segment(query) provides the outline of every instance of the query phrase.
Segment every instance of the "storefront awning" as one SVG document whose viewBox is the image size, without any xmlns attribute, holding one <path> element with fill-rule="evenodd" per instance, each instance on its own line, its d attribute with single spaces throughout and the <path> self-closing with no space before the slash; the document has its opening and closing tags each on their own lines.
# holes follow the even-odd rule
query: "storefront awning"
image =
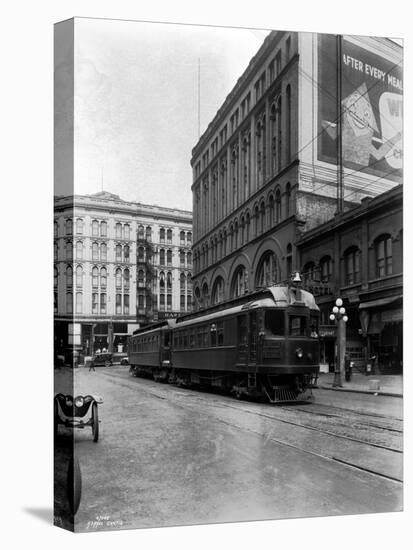
<svg viewBox="0 0 413 550">
<path fill-rule="evenodd" d="M 359 309 L 364 309 L 371 308 L 380 307 L 392 304 L 402 299 L 402 295 L 397 296 L 385 298 L 374 300 L 368 302 L 364 302 L 359 305 Z"/>
</svg>

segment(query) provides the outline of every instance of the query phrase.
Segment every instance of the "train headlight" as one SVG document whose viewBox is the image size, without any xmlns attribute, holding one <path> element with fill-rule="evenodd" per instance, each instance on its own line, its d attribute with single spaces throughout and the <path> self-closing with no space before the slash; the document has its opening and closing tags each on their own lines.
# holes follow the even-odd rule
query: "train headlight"
<svg viewBox="0 0 413 550">
<path fill-rule="evenodd" d="M 307 352 L 307 357 L 309 361 L 312 361 L 313 357 L 312 353 L 310 351 L 308 354 Z"/>
<path fill-rule="evenodd" d="M 296 354 L 299 359 L 301 359 L 303 356 L 303 352 L 301 348 L 297 348 L 296 350 Z"/>
<path fill-rule="evenodd" d="M 82 396 L 78 396 L 77 398 L 76 396 L 75 402 L 75 406 L 78 407 L 82 407 L 84 403 L 84 398 Z"/>
<path fill-rule="evenodd" d="M 67 406 L 71 407 L 73 404 L 73 400 L 71 396 L 66 396 L 65 401 Z"/>
</svg>

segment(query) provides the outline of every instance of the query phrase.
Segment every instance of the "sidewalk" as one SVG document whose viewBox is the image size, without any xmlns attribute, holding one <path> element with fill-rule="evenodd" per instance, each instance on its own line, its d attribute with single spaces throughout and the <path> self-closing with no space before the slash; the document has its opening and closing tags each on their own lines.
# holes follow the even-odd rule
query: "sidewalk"
<svg viewBox="0 0 413 550">
<path fill-rule="evenodd" d="M 333 387 L 334 373 L 320 373 L 318 380 L 318 388 L 341 391 L 353 392 L 401 397 L 403 396 L 403 375 L 371 375 L 367 376 L 357 372 L 353 374 L 350 382 L 346 382 L 344 376 L 342 378 L 342 387 Z"/>
</svg>

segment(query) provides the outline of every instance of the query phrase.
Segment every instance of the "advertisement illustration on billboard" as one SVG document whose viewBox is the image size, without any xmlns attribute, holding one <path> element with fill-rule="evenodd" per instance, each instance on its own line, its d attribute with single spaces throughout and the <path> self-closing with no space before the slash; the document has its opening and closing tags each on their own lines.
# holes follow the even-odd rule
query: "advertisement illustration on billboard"
<svg viewBox="0 0 413 550">
<path fill-rule="evenodd" d="M 400 182 L 402 177 L 403 155 L 402 133 L 403 101 L 402 59 L 398 62 L 392 62 L 355 44 L 350 39 L 342 38 L 342 82 L 341 99 L 343 166 L 350 169 Z M 338 65 L 336 39 L 335 35 L 319 35 L 318 48 L 319 111 L 318 130 L 318 159 L 325 162 L 337 164 L 337 122 L 339 115 L 337 105 L 337 75 Z"/>
</svg>

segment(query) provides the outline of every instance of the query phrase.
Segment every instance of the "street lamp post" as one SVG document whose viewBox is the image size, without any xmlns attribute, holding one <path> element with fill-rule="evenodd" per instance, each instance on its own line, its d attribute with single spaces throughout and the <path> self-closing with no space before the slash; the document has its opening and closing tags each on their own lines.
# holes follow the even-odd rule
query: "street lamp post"
<svg viewBox="0 0 413 550">
<path fill-rule="evenodd" d="M 346 323 L 348 319 L 345 308 L 343 306 L 343 302 L 341 298 L 337 298 L 334 306 L 330 315 L 330 320 L 336 322 L 337 326 L 337 336 L 336 340 L 337 344 L 337 358 L 335 365 L 333 387 L 342 387 L 342 376 L 344 372 L 344 368 L 346 344 Z"/>
</svg>

